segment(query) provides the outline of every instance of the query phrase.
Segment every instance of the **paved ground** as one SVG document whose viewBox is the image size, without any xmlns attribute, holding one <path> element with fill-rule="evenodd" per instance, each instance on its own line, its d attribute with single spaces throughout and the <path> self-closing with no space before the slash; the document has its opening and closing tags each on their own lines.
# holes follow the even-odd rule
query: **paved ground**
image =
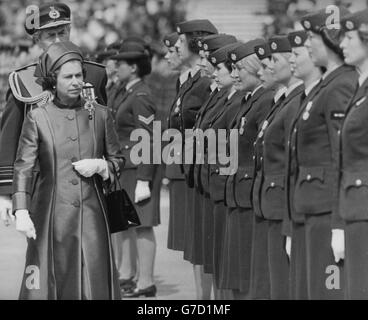
<svg viewBox="0 0 368 320">
<path fill-rule="evenodd" d="M 166 249 L 169 210 L 168 193 L 164 187 L 162 191 L 161 212 L 161 216 L 162 224 L 155 229 L 158 247 L 157 252 L 155 272 L 156 276 L 156 282 L 158 289 L 158 295 L 156 299 L 162 300 L 195 299 L 194 281 L 191 264 L 183 260 L 182 253 Z M 23 236 L 14 230 L 13 226 L 7 228 L 0 222 L 0 299 L 17 299 L 24 266 L 24 259 L 26 247 L 26 242 Z"/>
</svg>

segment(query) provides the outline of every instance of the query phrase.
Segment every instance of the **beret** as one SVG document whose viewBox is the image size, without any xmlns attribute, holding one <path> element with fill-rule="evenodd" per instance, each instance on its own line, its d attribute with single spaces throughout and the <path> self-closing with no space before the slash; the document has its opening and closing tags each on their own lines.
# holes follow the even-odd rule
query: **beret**
<svg viewBox="0 0 368 320">
<path fill-rule="evenodd" d="M 326 25 L 326 24 L 330 18 L 332 13 L 331 12 L 327 12 L 328 7 L 324 8 L 326 9 L 322 9 L 316 12 L 306 15 L 301 19 L 301 23 L 303 27 L 306 31 L 312 31 L 318 33 L 320 33 L 322 28 L 327 26 Z M 344 7 L 338 7 L 339 9 L 340 16 L 340 20 L 344 17 L 350 13 L 350 11 Z"/>
<path fill-rule="evenodd" d="M 232 44 L 227 45 L 209 54 L 208 60 L 215 66 L 221 63 L 224 63 L 228 58 L 229 52 L 237 47 L 237 45 L 236 43 L 232 43 Z"/>
<path fill-rule="evenodd" d="M 264 41 L 264 43 L 259 45 L 255 46 L 255 52 L 257 56 L 260 60 L 267 58 L 270 58 L 272 55 L 271 49 L 268 43 L 269 42 Z"/>
<path fill-rule="evenodd" d="M 204 50 L 207 51 L 214 51 L 220 49 L 220 48 L 233 43 L 237 42 L 237 40 L 235 36 L 226 34 L 218 34 L 214 35 L 211 35 L 204 37 L 200 40 L 198 42 L 198 46 Z"/>
<path fill-rule="evenodd" d="M 269 38 L 268 42 L 271 50 L 271 53 L 276 53 L 291 52 L 291 46 L 289 40 L 287 36 L 274 36 L 270 38 Z"/>
<path fill-rule="evenodd" d="M 341 23 L 343 30 L 348 31 L 357 30 L 368 31 L 368 9 L 364 9 L 366 10 L 359 11 L 346 16 L 341 20 Z"/>
<path fill-rule="evenodd" d="M 117 54 L 110 57 L 110 59 L 114 60 L 118 60 L 135 59 L 146 57 L 149 57 L 149 53 L 145 47 L 145 46 L 140 43 L 132 41 L 124 41 L 120 47 Z"/>
<path fill-rule="evenodd" d="M 71 22 L 71 10 L 66 4 L 62 3 L 51 3 L 45 4 L 39 6 L 37 12 L 33 11 L 27 12 L 26 20 L 24 26 L 26 31 L 29 35 L 33 35 L 36 31 L 68 24 L 72 23 Z M 33 16 L 33 20 L 29 21 L 31 16 Z"/>
<path fill-rule="evenodd" d="M 163 41 L 165 45 L 165 46 L 169 48 L 174 46 L 177 41 L 179 37 L 178 33 L 175 32 L 175 33 L 168 34 L 164 36 Z"/>
<path fill-rule="evenodd" d="M 207 32 L 211 34 L 216 34 L 219 32 L 216 28 L 209 20 L 205 19 L 198 19 L 196 20 L 191 20 L 182 22 L 177 24 L 177 30 L 178 34 L 182 34 L 194 32 Z"/>
<path fill-rule="evenodd" d="M 229 57 L 232 62 L 235 63 L 250 55 L 255 54 L 255 47 L 260 45 L 264 43 L 264 39 L 256 39 L 246 42 L 247 43 L 242 43 L 238 42 L 236 47 L 229 52 Z"/>
<path fill-rule="evenodd" d="M 292 48 L 305 46 L 304 45 L 308 37 L 307 32 L 303 30 L 299 30 L 299 31 L 290 32 L 288 35 L 288 37 L 290 44 Z"/>
</svg>

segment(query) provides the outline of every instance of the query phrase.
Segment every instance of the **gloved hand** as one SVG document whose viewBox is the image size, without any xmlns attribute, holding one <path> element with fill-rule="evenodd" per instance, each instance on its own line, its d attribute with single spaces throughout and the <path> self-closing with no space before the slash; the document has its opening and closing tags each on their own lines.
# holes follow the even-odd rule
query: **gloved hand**
<svg viewBox="0 0 368 320">
<path fill-rule="evenodd" d="M 107 161 L 102 159 L 85 159 L 75 162 L 72 163 L 72 164 L 77 172 L 83 176 L 88 178 L 92 176 L 97 173 L 98 174 L 104 179 L 102 180 L 106 180 L 109 178 Z"/>
<path fill-rule="evenodd" d="M 345 258 L 345 241 L 344 230 L 340 229 L 333 229 L 332 232 L 331 245 L 335 259 L 336 264 L 337 263 Z"/>
<path fill-rule="evenodd" d="M 135 190 L 135 203 L 141 202 L 142 201 L 151 197 L 151 192 L 149 186 L 149 181 L 145 181 L 137 180 L 137 182 Z"/>
<path fill-rule="evenodd" d="M 21 210 L 16 210 L 15 214 L 16 218 L 15 222 L 16 228 L 16 230 L 24 234 L 29 238 L 37 239 L 36 238 L 36 231 L 33 223 L 29 215 L 29 214 L 28 210 L 23 209 Z"/>
<path fill-rule="evenodd" d="M 12 213 L 12 201 L 10 197 L 8 196 L 0 196 L 0 219 L 4 222 L 5 226 L 9 226 L 11 223 L 15 221 L 15 218 Z"/>
<path fill-rule="evenodd" d="M 287 236 L 286 239 L 285 249 L 289 259 L 290 261 L 291 251 L 291 237 L 289 236 Z"/>
</svg>

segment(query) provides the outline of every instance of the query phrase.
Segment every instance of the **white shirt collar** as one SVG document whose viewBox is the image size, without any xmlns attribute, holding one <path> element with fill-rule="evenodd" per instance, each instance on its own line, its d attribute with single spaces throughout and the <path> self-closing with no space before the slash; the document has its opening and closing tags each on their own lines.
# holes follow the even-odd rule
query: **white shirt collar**
<svg viewBox="0 0 368 320">
<path fill-rule="evenodd" d="M 126 86 L 126 90 L 128 90 L 132 88 L 135 84 L 141 81 L 141 79 L 139 78 L 132 80 L 129 82 L 128 82 Z"/>
<path fill-rule="evenodd" d="M 233 86 L 230 90 L 230 92 L 227 98 L 227 101 L 228 99 L 229 101 L 236 92 L 236 90 Z"/>
<path fill-rule="evenodd" d="M 274 101 L 276 104 L 283 95 L 284 95 L 287 90 L 287 88 L 283 86 L 281 88 L 277 90 L 274 96 Z"/>
<path fill-rule="evenodd" d="M 263 87 L 263 85 L 260 85 L 254 89 L 251 94 L 253 96 L 257 91 Z"/>
<path fill-rule="evenodd" d="M 289 95 L 294 89 L 303 84 L 303 82 L 304 81 L 300 80 L 298 81 L 290 86 L 289 86 L 285 92 L 285 96 L 288 97 Z"/>
<path fill-rule="evenodd" d="M 189 69 L 180 74 L 179 79 L 180 85 L 182 85 L 188 80 L 189 74 L 191 70 Z"/>
<path fill-rule="evenodd" d="M 359 86 L 362 86 L 365 81 L 367 80 L 368 76 L 368 71 L 365 72 L 359 75 Z"/>
<path fill-rule="evenodd" d="M 320 81 L 320 79 L 317 80 L 312 83 L 307 87 L 306 86 L 305 93 L 305 94 L 307 97 L 312 90 Z"/>
<path fill-rule="evenodd" d="M 217 89 L 218 89 L 217 83 L 216 82 L 212 82 L 210 86 L 211 93 L 212 93 Z"/>
</svg>

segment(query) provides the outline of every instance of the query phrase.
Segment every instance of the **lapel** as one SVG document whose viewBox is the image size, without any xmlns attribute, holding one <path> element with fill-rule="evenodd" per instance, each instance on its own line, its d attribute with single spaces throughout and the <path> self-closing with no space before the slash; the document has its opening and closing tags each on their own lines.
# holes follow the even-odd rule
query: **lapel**
<svg viewBox="0 0 368 320">
<path fill-rule="evenodd" d="M 368 79 L 366 79 L 362 85 L 358 87 L 356 92 L 353 97 L 346 112 L 347 115 L 349 111 L 350 111 L 353 106 L 358 106 L 364 102 L 367 99 L 368 95 Z"/>
<path fill-rule="evenodd" d="M 118 94 L 116 95 L 118 96 L 116 100 L 117 107 L 120 108 L 127 98 L 132 95 L 135 90 L 141 86 L 143 82 L 142 83 L 142 80 L 133 85 L 130 89 L 124 91 L 125 87 L 125 86 L 120 89 Z"/>
<path fill-rule="evenodd" d="M 199 111 L 198 116 L 196 123 L 196 127 L 198 127 L 201 125 L 203 118 L 208 112 L 208 111 L 214 107 L 219 100 L 228 92 L 226 89 L 220 90 L 218 91 L 216 88 L 217 92 L 212 93 L 209 98 Z"/>
</svg>

